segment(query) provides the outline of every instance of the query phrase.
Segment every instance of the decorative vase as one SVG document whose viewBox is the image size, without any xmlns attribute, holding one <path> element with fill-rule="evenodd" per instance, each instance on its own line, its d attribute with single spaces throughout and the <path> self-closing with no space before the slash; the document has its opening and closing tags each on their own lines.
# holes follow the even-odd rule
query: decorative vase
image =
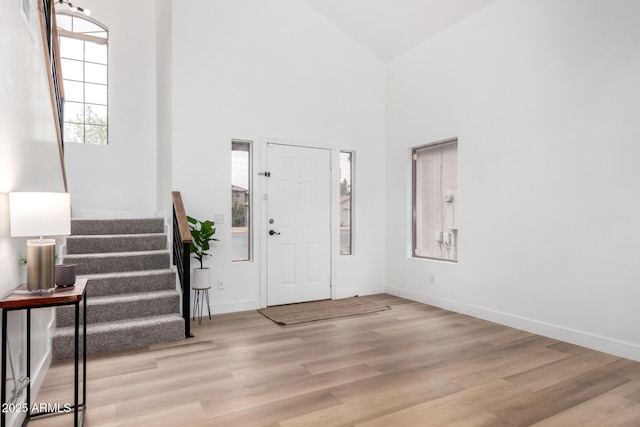
<svg viewBox="0 0 640 427">
<path fill-rule="evenodd" d="M 192 272 L 192 286 L 195 288 L 206 288 L 210 286 L 210 268 L 194 268 Z"/>
<path fill-rule="evenodd" d="M 76 264 L 61 264 L 55 266 L 55 282 L 56 286 L 60 287 L 64 287 L 73 286 L 76 280 Z"/>
</svg>

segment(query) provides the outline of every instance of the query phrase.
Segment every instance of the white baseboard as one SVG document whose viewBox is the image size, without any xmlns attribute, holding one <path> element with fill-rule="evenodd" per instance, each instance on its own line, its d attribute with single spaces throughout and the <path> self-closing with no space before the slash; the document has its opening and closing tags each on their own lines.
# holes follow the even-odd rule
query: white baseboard
<svg viewBox="0 0 640 427">
<path fill-rule="evenodd" d="M 386 293 L 418 302 L 434 306 L 507 326 L 581 346 L 637 361 L 640 361 L 640 346 L 634 344 L 576 330 L 490 309 L 424 294 L 400 288 L 386 287 Z"/>
<path fill-rule="evenodd" d="M 229 313 L 252 310 L 256 310 L 260 308 L 260 301 L 256 299 L 257 300 L 241 300 L 222 303 L 215 303 L 211 305 L 211 314 L 222 314 Z M 204 308 L 204 316 L 208 315 L 205 306 Z"/>
<path fill-rule="evenodd" d="M 253 310 L 257 310 L 261 308 L 260 300 L 256 299 L 254 300 L 241 300 L 226 302 L 218 302 L 211 304 L 211 314 L 222 314 Z M 384 292 L 383 290 L 376 290 L 369 287 L 364 287 L 360 288 L 350 288 L 340 289 L 336 291 L 335 299 L 339 299 L 351 297 L 358 295 L 360 296 L 376 294 Z M 205 316 L 208 315 L 206 305 L 203 310 Z M 192 300 L 191 304 L 193 304 L 193 296 Z"/>
<path fill-rule="evenodd" d="M 32 371 L 31 393 L 32 400 L 32 404 L 36 402 L 33 399 L 37 396 L 40 389 L 44 381 L 46 374 L 49 369 L 52 362 L 52 356 L 51 347 L 47 353 L 47 354 L 40 365 L 35 370 L 35 376 Z"/>
<path fill-rule="evenodd" d="M 340 288 L 335 291 L 334 299 L 341 299 L 356 296 L 360 296 L 377 294 L 385 292 L 381 288 L 380 290 L 374 289 L 370 287 L 354 287 L 352 288 Z"/>
</svg>

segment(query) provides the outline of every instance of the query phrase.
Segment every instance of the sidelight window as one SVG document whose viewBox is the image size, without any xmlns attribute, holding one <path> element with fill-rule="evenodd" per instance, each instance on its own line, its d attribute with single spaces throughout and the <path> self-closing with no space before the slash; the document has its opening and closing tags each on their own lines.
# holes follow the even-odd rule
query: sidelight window
<svg viewBox="0 0 640 427">
<path fill-rule="evenodd" d="M 231 190 L 232 243 L 232 261 L 250 261 L 251 247 L 251 141 L 232 140 L 232 146 L 231 171 L 232 169 Z"/>
<path fill-rule="evenodd" d="M 354 153 L 349 151 L 341 151 L 340 154 L 340 255 L 351 255 L 353 251 L 353 175 Z"/>
</svg>

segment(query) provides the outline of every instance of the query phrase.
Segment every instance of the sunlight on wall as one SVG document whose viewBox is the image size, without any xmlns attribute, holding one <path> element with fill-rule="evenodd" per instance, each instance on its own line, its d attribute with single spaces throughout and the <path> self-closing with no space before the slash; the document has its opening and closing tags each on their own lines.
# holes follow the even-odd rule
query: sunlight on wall
<svg viewBox="0 0 640 427">
<path fill-rule="evenodd" d="M 9 225 L 9 214 L 8 193 L 0 193 L 0 258 L 3 262 L 0 262 L 0 297 L 16 286 L 11 284 L 13 278 L 18 277 L 19 271 L 19 262 L 11 262 L 16 256 L 16 248 L 10 236 Z"/>
</svg>

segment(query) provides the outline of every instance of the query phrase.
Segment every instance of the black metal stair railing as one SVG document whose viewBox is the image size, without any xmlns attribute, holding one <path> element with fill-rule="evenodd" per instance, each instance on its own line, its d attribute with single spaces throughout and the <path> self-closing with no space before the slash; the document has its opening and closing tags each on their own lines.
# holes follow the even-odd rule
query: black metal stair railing
<svg viewBox="0 0 640 427">
<path fill-rule="evenodd" d="M 38 0 L 38 11 L 43 48 L 43 52 L 49 85 L 54 120 L 58 144 L 62 177 L 65 191 L 68 191 L 64 153 L 64 91 L 62 75 L 62 69 L 59 48 L 55 10 L 55 0 Z"/>
<path fill-rule="evenodd" d="M 190 287 L 190 247 L 192 239 L 190 233 L 182 200 L 179 192 L 172 192 L 173 202 L 173 262 L 177 269 L 182 292 L 182 312 L 185 324 L 185 338 L 193 337 L 190 331 L 190 298 L 191 294 Z"/>
<path fill-rule="evenodd" d="M 57 117 L 61 140 L 64 136 L 64 99 L 61 74 L 59 53 L 57 47 L 54 4 L 51 0 L 42 0 L 43 21 L 46 37 L 46 47 L 51 67 L 53 91 L 55 95 L 55 106 L 57 110 Z M 62 147 L 64 144 L 63 139 L 61 141 Z"/>
</svg>

